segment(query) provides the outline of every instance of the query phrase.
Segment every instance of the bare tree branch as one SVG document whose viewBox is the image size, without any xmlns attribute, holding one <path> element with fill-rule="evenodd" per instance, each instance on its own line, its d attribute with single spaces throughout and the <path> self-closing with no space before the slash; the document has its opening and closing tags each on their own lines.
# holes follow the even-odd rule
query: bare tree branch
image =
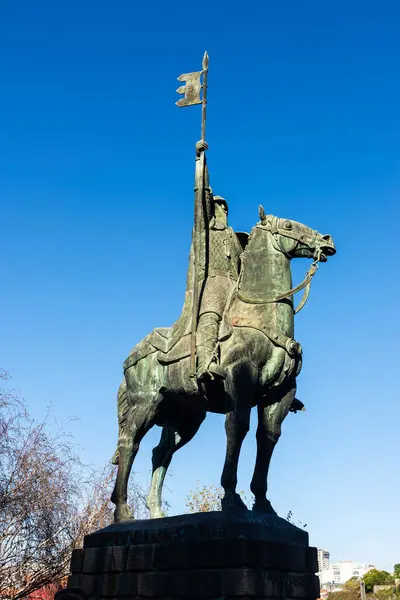
<svg viewBox="0 0 400 600">
<path fill-rule="evenodd" d="M 0 598 L 18 600 L 43 587 L 61 582 L 68 573 L 72 549 L 82 546 L 84 535 L 112 523 L 112 507 L 109 500 L 114 477 L 114 467 L 108 466 L 100 473 L 95 473 L 84 467 L 74 452 L 72 440 L 62 428 L 50 428 L 47 417 L 38 423 L 29 414 L 26 405 L 14 391 L 6 388 L 0 388 Z M 132 482 L 130 494 L 134 501 L 134 508 L 137 514 L 145 516 L 145 493 Z M 0 379 L 6 387 L 8 378 L 7 373 L 0 369 Z"/>
</svg>

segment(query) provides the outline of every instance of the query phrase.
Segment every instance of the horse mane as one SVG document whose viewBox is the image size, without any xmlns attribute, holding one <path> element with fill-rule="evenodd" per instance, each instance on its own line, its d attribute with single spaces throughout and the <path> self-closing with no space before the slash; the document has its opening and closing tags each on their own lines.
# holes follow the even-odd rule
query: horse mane
<svg viewBox="0 0 400 600">
<path fill-rule="evenodd" d="M 248 237 L 247 243 L 245 248 L 244 251 L 245 252 L 249 250 L 251 251 L 251 247 L 254 242 L 255 236 L 261 222 L 259 222 L 252 228 Z"/>
<path fill-rule="evenodd" d="M 261 298 L 265 297 L 266 287 L 270 285 L 270 271 L 268 261 L 268 257 L 269 251 L 267 241 L 268 230 L 261 228 L 258 223 L 252 229 L 249 236 L 247 245 L 242 256 L 242 267 L 239 285 L 240 292 L 255 298 Z"/>
</svg>

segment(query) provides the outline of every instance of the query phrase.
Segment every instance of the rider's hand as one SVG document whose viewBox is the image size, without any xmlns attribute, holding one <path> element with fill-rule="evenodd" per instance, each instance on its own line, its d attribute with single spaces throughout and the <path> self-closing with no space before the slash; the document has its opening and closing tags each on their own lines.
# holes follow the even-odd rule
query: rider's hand
<svg viewBox="0 0 400 600">
<path fill-rule="evenodd" d="M 196 155 L 199 157 L 201 153 L 202 152 L 203 152 L 209 148 L 208 143 L 203 140 L 201 140 L 196 143 Z"/>
</svg>

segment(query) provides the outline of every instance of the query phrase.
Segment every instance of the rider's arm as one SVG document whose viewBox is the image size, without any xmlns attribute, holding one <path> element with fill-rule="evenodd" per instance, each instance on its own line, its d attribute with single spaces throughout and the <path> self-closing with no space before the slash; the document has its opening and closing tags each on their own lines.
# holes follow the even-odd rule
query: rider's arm
<svg viewBox="0 0 400 600">
<path fill-rule="evenodd" d="M 212 211 L 211 202 L 212 190 L 210 186 L 208 164 L 207 166 L 206 158 L 204 155 L 205 163 L 204 188 L 204 192 L 206 215 L 206 223 L 204 224 L 207 230 L 209 227 L 210 221 L 212 217 Z M 205 152 L 208 148 L 208 143 L 202 140 L 196 143 L 196 154 L 198 160 L 201 154 Z"/>
</svg>

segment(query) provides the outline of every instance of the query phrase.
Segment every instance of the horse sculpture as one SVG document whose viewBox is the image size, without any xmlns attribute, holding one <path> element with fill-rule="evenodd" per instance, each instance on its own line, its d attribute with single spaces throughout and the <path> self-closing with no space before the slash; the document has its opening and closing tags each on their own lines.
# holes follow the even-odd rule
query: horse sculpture
<svg viewBox="0 0 400 600">
<path fill-rule="evenodd" d="M 132 366 L 128 364 L 118 394 L 119 439 L 114 462 L 119 465 L 112 500 L 116 506 L 115 521 L 130 519 L 132 514 L 127 502 L 127 490 L 129 474 L 143 436 L 156 424 L 163 427 L 159 445 L 153 451 L 153 468 L 151 485 L 147 503 L 152 518 L 162 517 L 162 488 L 166 472 L 174 453 L 191 439 L 198 430 L 208 411 L 226 414 L 227 448 L 221 483 L 225 493 L 222 503 L 223 510 L 230 507 L 248 510 L 236 491 L 238 461 L 242 443 L 249 429 L 251 407 L 257 407 L 258 417 L 256 462 L 250 488 L 255 497 L 253 510 L 270 513 L 274 511 L 266 496 L 268 472 L 272 454 L 281 432 L 281 424 L 295 403 L 296 379 L 302 364 L 301 345 L 294 340 L 294 311 L 292 297 L 295 292 L 305 287 L 307 292 L 318 262 L 325 262 L 336 250 L 330 235 L 323 235 L 298 222 L 266 215 L 260 206 L 260 220 L 253 228 L 242 256 L 242 266 L 239 280 L 226 306 L 219 339 L 220 364 L 226 371 L 226 379 L 206 396 L 189 374 L 189 353 L 169 364 L 160 364 L 157 351 L 145 356 Z M 314 258 L 312 266 L 302 284 L 292 289 L 290 258 Z"/>
</svg>

